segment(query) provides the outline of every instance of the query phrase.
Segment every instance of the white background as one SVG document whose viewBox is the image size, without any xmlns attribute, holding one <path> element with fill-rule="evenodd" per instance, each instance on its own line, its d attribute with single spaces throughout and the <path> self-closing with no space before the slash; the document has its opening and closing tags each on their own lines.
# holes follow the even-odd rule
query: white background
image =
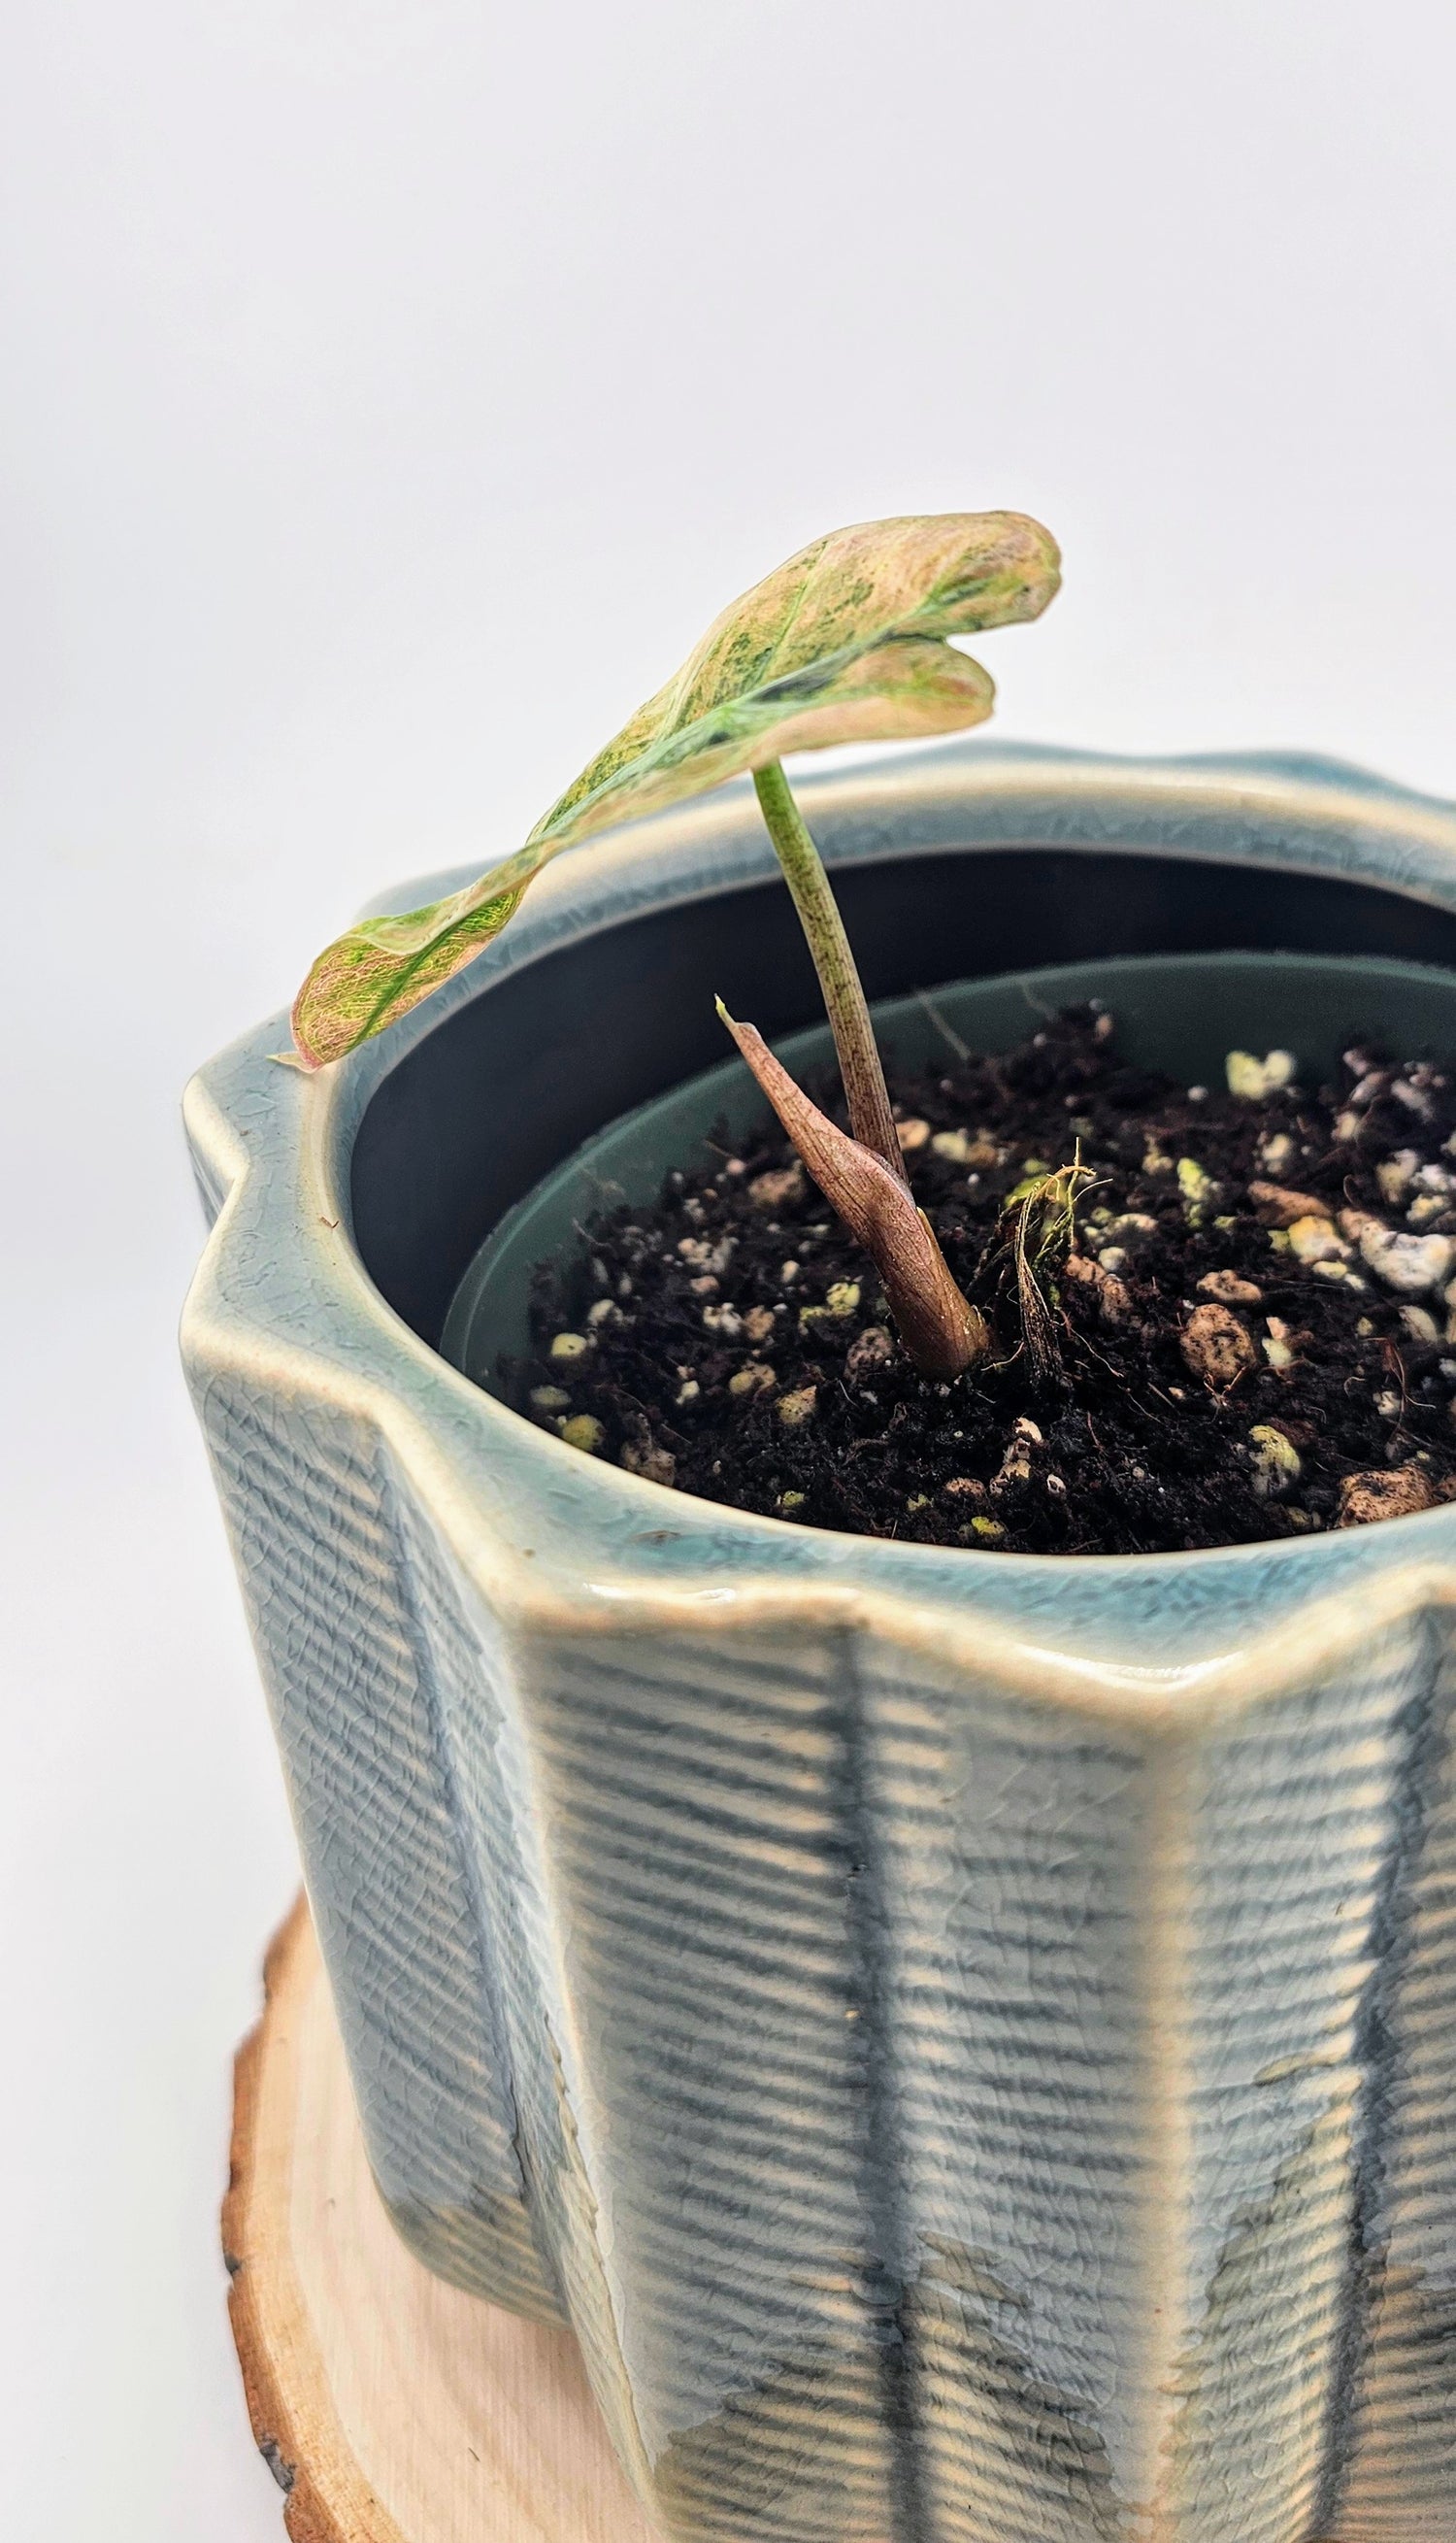
<svg viewBox="0 0 1456 2543">
<path fill-rule="evenodd" d="M 27 2543 L 278 2543 L 279 2497 L 250 2448 L 224 2325 L 213 2217 L 224 2172 L 229 2050 L 254 2014 L 260 1949 L 294 1886 L 292 1845 L 207 1480 L 175 1371 L 174 1319 L 199 1237 L 175 1106 L 188 1067 L 287 996 L 316 945 L 390 879 L 506 847 L 735 591 L 822 527 L 891 511 L 1011 504 L 1041 514 L 1065 545 L 1067 588 L 1047 622 L 989 640 L 1005 732 L 1131 749 L 1303 742 L 1453 795 L 1453 14 L 1397 0 L 11 0 L 0 84 L 4 278 L 5 935 L 4 1536 L 0 2164 L 0 2523 Z"/>
</svg>

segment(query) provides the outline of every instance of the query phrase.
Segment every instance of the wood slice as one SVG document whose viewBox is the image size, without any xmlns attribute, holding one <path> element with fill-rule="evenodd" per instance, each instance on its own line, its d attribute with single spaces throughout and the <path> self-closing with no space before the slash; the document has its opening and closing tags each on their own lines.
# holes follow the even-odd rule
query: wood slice
<svg viewBox="0 0 1456 2543">
<path fill-rule="evenodd" d="M 284 2518 L 292 2543 L 651 2543 L 651 2530 L 616 2462 L 570 2332 L 529 2323 L 437 2280 L 406 2250 L 385 2213 L 368 2169 L 329 1992 L 306 1904 L 301 1899 L 267 1957 L 265 2015 L 237 2057 L 231 2179 L 221 2226 L 231 2279 L 230 2313 L 255 2437 L 287 2496 Z"/>
</svg>

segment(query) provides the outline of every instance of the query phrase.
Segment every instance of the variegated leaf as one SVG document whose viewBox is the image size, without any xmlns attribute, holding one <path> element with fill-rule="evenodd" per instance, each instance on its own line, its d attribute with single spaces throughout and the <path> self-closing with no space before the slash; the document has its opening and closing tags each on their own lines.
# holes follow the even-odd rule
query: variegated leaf
<svg viewBox="0 0 1456 2543">
<path fill-rule="evenodd" d="M 851 741 L 909 738 L 963 729 L 990 715 L 994 692 L 988 674 L 945 641 L 953 636 L 1032 618 L 1044 608 L 1059 584 L 1059 555 L 1047 531 L 1023 514 L 994 512 L 903 518 L 850 527 L 813 542 L 722 613 L 673 680 L 643 707 L 539 821 L 525 845 L 460 893 L 405 917 L 365 921 L 335 942 L 315 963 L 294 1006 L 294 1036 L 305 1066 L 322 1066 L 396 1020 L 476 956 L 506 925 L 531 878 L 555 855 L 625 819 L 657 811 L 790 752 Z"/>
</svg>

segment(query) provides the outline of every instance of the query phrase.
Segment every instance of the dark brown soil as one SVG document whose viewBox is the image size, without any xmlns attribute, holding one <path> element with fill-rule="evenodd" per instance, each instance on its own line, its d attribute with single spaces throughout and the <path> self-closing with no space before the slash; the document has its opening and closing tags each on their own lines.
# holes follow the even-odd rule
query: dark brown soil
<svg viewBox="0 0 1456 2543">
<path fill-rule="evenodd" d="M 1362 1049 L 1347 1052 L 1338 1087 L 1315 1093 L 1288 1086 L 1256 1097 L 1179 1087 L 1119 1061 L 1111 1018 L 1086 1007 L 1052 1021 L 1012 1054 L 890 1079 L 913 1184 L 961 1284 L 991 1318 L 998 1351 L 950 1387 L 921 1379 L 892 1336 L 875 1271 L 777 1134 L 702 1173 L 670 1176 L 657 1206 L 603 1217 L 575 1261 L 538 1273 L 536 1359 L 505 1372 L 510 1401 L 577 1445 L 707 1500 L 827 1528 L 939 1544 L 1058 1554 L 1134 1553 L 1226 1545 L 1388 1516 L 1456 1497 L 1456 1322 L 1444 1294 L 1456 1267 L 1456 1089 L 1428 1063 L 1395 1071 Z M 1076 1147 L 1097 1180 L 1078 1203 L 1075 1248 L 1045 1278 L 1054 1357 L 1039 1375 L 1026 1343 L 1005 1202 L 1030 1171 L 1071 1165 Z"/>
</svg>

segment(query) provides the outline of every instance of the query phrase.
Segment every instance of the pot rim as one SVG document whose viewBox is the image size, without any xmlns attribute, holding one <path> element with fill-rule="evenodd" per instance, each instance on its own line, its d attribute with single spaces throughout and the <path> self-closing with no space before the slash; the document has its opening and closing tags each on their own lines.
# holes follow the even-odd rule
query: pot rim
<svg viewBox="0 0 1456 2543">
<path fill-rule="evenodd" d="M 212 1229 L 183 1314 L 183 1351 L 199 1401 L 221 1377 L 317 1401 L 363 1423 L 423 1483 L 465 1568 L 497 1607 L 623 1622 L 667 1608 L 739 1624 L 827 1598 L 838 1618 L 879 1616 L 896 1635 L 1002 1627 L 1024 1652 L 1148 1701 L 1206 1676 L 1208 1657 L 1292 1613 L 1406 1567 L 1427 1600 L 1456 1555 L 1456 1504 L 1359 1529 L 1231 1547 L 1142 1555 L 1020 1555 L 866 1538 L 709 1503 L 582 1456 L 474 1385 L 410 1329 L 374 1286 L 352 1237 L 348 1169 L 360 1121 L 379 1084 L 445 1017 L 551 951 L 633 917 L 770 879 L 778 871 L 746 780 L 694 804 L 615 831 L 547 869 L 497 945 L 399 1025 L 313 1078 L 276 1063 L 289 1044 L 286 1013 L 244 1037 L 198 1072 L 187 1090 L 184 1117 Z M 1129 759 L 1026 744 L 959 741 L 796 774 L 796 787 L 830 867 L 978 847 L 1110 850 L 1337 876 L 1456 911 L 1456 809 L 1335 760 L 1280 752 Z M 371 913 L 412 908 L 473 877 L 474 866 L 417 880 L 370 902 Z"/>
</svg>

